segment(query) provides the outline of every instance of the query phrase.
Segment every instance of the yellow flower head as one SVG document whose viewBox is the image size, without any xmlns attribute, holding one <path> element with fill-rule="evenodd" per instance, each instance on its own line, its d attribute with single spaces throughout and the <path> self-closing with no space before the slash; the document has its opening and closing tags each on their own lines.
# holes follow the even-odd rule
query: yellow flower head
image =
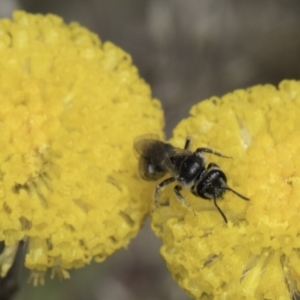
<svg viewBox="0 0 300 300">
<path fill-rule="evenodd" d="M 159 102 L 151 97 L 149 86 L 138 76 L 137 70 L 132 64 L 130 56 L 112 43 L 102 43 L 97 36 L 76 23 L 64 24 L 62 19 L 53 15 L 33 15 L 18 11 L 13 16 L 13 20 L 5 19 L 0 21 L 0 160 L 0 241 L 4 241 L 8 248 L 22 239 L 28 240 L 28 251 L 24 265 L 33 270 L 43 272 L 49 268 L 67 277 L 66 269 L 83 266 L 94 257 L 99 262 L 121 247 L 126 246 L 131 238 L 135 236 L 149 208 L 149 203 L 140 200 L 140 195 L 146 185 L 137 178 L 136 161 L 132 149 L 132 142 L 136 136 L 146 132 L 162 133 L 163 117 Z"/>
<path fill-rule="evenodd" d="M 219 98 L 215 97 L 200 103 L 192 108 L 190 117 L 179 124 L 174 132 L 173 144 L 182 148 L 187 135 L 193 136 L 193 149 L 204 146 L 212 148 L 234 159 L 228 159 L 206 154 L 207 160 L 218 164 L 228 177 L 228 186 L 251 199 L 247 202 L 228 190 L 222 199 L 216 200 L 229 221 L 227 225 L 212 202 L 194 196 L 188 191 L 182 193 L 193 209 L 187 209 L 175 198 L 172 188 L 165 187 L 164 193 L 170 202 L 169 206 L 161 206 L 154 211 L 152 223 L 154 229 L 164 242 L 161 253 L 174 277 L 185 290 L 195 299 L 248 299 L 288 299 L 300 289 L 300 176 L 300 81 L 283 81 L 277 88 L 270 85 L 258 86 L 245 90 L 239 90 Z"/>
</svg>

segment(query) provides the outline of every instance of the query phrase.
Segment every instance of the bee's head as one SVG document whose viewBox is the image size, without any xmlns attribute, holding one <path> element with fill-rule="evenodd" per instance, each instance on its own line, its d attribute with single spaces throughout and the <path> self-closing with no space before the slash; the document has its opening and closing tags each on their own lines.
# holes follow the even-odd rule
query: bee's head
<svg viewBox="0 0 300 300">
<path fill-rule="evenodd" d="M 226 183 L 227 179 L 225 173 L 215 164 L 209 164 L 207 169 L 205 173 L 199 179 L 195 184 L 195 185 L 192 191 L 194 195 L 201 197 L 205 199 L 217 199 L 222 197 L 225 192 L 228 188 Z"/>
</svg>

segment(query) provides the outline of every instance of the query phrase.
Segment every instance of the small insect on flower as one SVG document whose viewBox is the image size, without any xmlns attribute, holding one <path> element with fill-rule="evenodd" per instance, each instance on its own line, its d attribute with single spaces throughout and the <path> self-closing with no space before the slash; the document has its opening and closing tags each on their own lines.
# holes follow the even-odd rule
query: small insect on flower
<svg viewBox="0 0 300 300">
<path fill-rule="evenodd" d="M 214 163 L 210 163 L 205 167 L 206 158 L 202 153 L 208 153 L 225 158 L 230 158 L 209 148 L 197 148 L 194 152 L 189 149 L 191 142 L 191 137 L 187 137 L 184 148 L 183 149 L 175 147 L 169 143 L 161 141 L 157 135 L 147 135 L 137 138 L 134 144 L 134 148 L 139 156 L 139 170 L 141 178 L 148 181 L 155 181 L 162 178 L 168 173 L 172 176 L 166 179 L 157 185 L 155 189 L 154 196 L 155 205 L 157 204 L 160 191 L 167 185 L 177 181 L 174 191 L 177 197 L 184 205 L 189 206 L 189 204 L 181 194 L 180 192 L 182 188 L 188 188 L 196 196 L 209 200 L 213 199 L 214 204 L 222 216 L 227 224 L 227 218 L 217 203 L 217 199 L 222 198 L 223 194 L 229 190 L 244 200 L 250 200 L 227 186 L 227 178 L 224 172 Z"/>
</svg>

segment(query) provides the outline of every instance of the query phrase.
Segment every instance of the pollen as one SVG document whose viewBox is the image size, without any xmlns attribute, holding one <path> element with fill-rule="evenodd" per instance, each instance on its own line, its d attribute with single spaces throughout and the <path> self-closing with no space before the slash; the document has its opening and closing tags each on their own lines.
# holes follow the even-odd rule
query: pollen
<svg viewBox="0 0 300 300">
<path fill-rule="evenodd" d="M 6 254 L 1 256 L 0 269 L 2 277 L 7 271 L 17 244 L 22 239 L 28 244 L 24 265 L 33 271 L 32 276 L 35 283 L 42 281 L 44 272 L 48 269 L 67 278 L 69 269 L 81 267 L 92 260 L 101 261 L 121 247 L 125 247 L 137 233 L 149 209 L 149 204 L 140 197 L 146 185 L 139 180 L 132 148 L 132 142 L 136 136 L 149 132 L 162 135 L 163 115 L 159 101 L 152 98 L 150 87 L 140 78 L 129 54 L 110 42 L 103 43 L 98 36 L 76 23 L 65 24 L 60 17 L 53 15 L 34 15 L 19 11 L 13 13 L 13 19 L 0 19 L 0 105 L 0 241 L 4 241 L 7 248 Z"/>
<path fill-rule="evenodd" d="M 233 159 L 228 159 L 206 154 L 207 162 L 215 162 L 224 172 L 228 179 L 228 186 L 251 199 L 247 202 L 227 190 L 222 200 L 217 198 L 218 204 L 228 219 L 227 225 L 212 202 L 194 196 L 187 190 L 183 195 L 190 204 L 193 211 L 186 208 L 172 195 L 172 189 L 163 196 L 169 200 L 169 206 L 161 206 L 153 212 L 152 227 L 163 242 L 161 252 L 174 278 L 185 291 L 195 299 L 253 299 L 258 300 L 269 299 L 292 299 L 300 290 L 300 244 L 299 240 L 300 232 L 299 218 L 300 212 L 300 117 L 300 81 L 285 80 L 276 87 L 269 85 L 260 85 L 244 90 L 237 90 L 220 98 L 214 97 L 195 105 L 191 110 L 189 118 L 181 121 L 174 131 L 171 143 L 181 148 L 187 136 L 193 136 L 193 147 L 210 147 Z"/>
</svg>

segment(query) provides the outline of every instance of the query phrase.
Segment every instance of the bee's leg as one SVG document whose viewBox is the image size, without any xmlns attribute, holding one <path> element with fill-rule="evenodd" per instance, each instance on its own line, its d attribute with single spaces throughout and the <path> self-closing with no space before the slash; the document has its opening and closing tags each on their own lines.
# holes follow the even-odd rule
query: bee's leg
<svg viewBox="0 0 300 300">
<path fill-rule="evenodd" d="M 218 205 L 216 200 L 216 196 L 214 191 L 214 204 L 222 216 L 226 224 L 227 222 L 228 224 L 227 218 L 221 209 Z"/>
<path fill-rule="evenodd" d="M 155 207 L 158 207 L 158 201 L 161 188 L 162 189 L 167 185 L 175 181 L 175 178 L 173 177 L 169 178 L 168 178 L 157 185 L 154 192 L 154 201 Z"/>
<path fill-rule="evenodd" d="M 200 152 L 201 153 L 203 152 L 212 154 L 218 156 L 225 158 L 229 158 L 232 159 L 232 157 L 226 156 L 210 148 L 202 147 L 201 148 L 197 148 L 196 152 Z"/>
<path fill-rule="evenodd" d="M 179 201 L 185 205 L 185 206 L 189 207 L 190 205 L 181 194 L 180 192 L 182 189 L 182 187 L 178 185 L 176 185 L 174 189 L 174 191 Z"/>
<path fill-rule="evenodd" d="M 184 148 L 185 150 L 189 149 L 192 139 L 189 135 L 188 137 L 187 135 Z"/>
<path fill-rule="evenodd" d="M 176 185 L 174 189 L 174 191 L 179 201 L 183 204 L 189 209 L 193 211 L 192 212 L 194 213 L 195 216 L 195 213 L 193 209 L 192 209 L 190 205 L 181 194 L 180 192 L 182 189 L 182 187 L 178 185 Z"/>
</svg>

